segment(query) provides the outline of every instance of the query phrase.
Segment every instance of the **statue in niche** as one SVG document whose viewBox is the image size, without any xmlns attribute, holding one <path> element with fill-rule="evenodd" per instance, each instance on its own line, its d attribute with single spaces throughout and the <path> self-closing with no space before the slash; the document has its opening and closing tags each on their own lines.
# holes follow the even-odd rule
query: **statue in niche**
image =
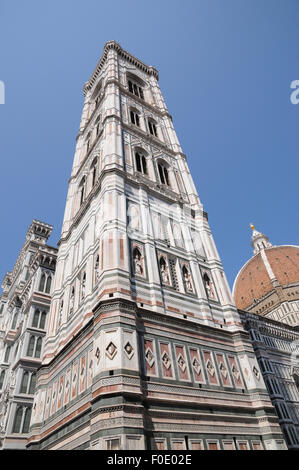
<svg viewBox="0 0 299 470">
<path fill-rule="evenodd" d="M 95 278 L 96 282 L 98 282 L 100 278 L 99 259 L 99 254 L 96 259 L 95 268 Z"/>
<path fill-rule="evenodd" d="M 190 292 L 193 292 L 192 282 L 191 280 L 191 276 L 189 271 L 186 266 L 183 266 L 183 276 L 185 284 L 186 290 Z"/>
<path fill-rule="evenodd" d="M 73 286 L 71 293 L 70 300 L 70 311 L 73 311 L 74 307 L 74 306 L 75 290 Z"/>
<path fill-rule="evenodd" d="M 168 270 L 165 259 L 163 256 L 160 259 L 160 269 L 162 281 L 165 284 L 169 284 L 169 279 Z"/>
<path fill-rule="evenodd" d="M 143 269 L 142 256 L 138 248 L 136 247 L 135 247 L 133 252 L 133 256 L 134 268 L 135 274 L 142 275 L 143 275 Z"/>
<path fill-rule="evenodd" d="M 83 300 L 85 296 L 86 280 L 86 273 L 83 274 L 83 275 L 81 287 L 81 300 Z"/>
<path fill-rule="evenodd" d="M 204 273 L 203 279 L 204 283 L 208 298 L 215 300 L 216 298 L 215 292 L 214 289 L 213 284 L 208 275 L 206 274 L 208 273 Z"/>
<path fill-rule="evenodd" d="M 60 327 L 62 321 L 62 317 L 63 305 L 64 304 L 63 300 L 61 300 L 59 312 L 58 327 Z"/>
</svg>

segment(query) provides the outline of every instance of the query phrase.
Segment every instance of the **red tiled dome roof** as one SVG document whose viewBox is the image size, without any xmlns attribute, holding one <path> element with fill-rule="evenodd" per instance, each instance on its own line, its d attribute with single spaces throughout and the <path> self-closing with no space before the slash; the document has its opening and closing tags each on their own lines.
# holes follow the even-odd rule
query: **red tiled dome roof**
<svg viewBox="0 0 299 470">
<path fill-rule="evenodd" d="M 258 253 L 245 264 L 239 272 L 236 278 L 233 289 L 233 295 L 237 308 L 246 310 L 249 306 L 253 304 L 254 300 L 259 300 L 273 289 L 269 274 L 262 257 L 261 253 Z M 265 253 L 271 269 L 275 277 L 281 286 L 295 283 L 299 283 L 299 246 L 278 246 L 265 249 Z"/>
</svg>

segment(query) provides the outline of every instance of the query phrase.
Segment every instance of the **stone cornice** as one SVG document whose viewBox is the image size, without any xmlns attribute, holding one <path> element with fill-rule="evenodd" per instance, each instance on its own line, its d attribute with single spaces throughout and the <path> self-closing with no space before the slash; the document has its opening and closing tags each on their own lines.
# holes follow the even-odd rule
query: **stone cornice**
<svg viewBox="0 0 299 470">
<path fill-rule="evenodd" d="M 83 90 L 84 97 L 88 91 L 91 90 L 97 78 L 100 73 L 106 62 L 109 50 L 113 49 L 122 57 L 150 76 L 154 76 L 158 81 L 159 77 L 158 72 L 154 67 L 146 65 L 141 61 L 123 49 L 117 42 L 113 40 L 106 43 L 103 50 L 103 53 L 97 65 L 88 82 L 84 85 Z"/>
<path fill-rule="evenodd" d="M 295 341 L 299 339 L 299 332 L 293 327 L 285 323 L 280 322 L 252 313 L 240 310 L 238 310 L 240 316 L 247 329 L 253 328 L 259 330 L 263 334 L 273 336 L 290 341 Z"/>
</svg>

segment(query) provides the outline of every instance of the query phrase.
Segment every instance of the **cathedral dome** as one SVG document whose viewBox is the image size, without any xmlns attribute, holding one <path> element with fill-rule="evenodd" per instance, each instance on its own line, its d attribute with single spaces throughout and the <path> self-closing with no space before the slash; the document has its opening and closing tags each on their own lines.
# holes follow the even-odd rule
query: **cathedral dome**
<svg viewBox="0 0 299 470">
<path fill-rule="evenodd" d="M 283 288 L 291 285 L 298 284 L 297 294 L 299 291 L 299 247 L 290 245 L 272 246 L 267 237 L 259 232 L 258 233 L 252 225 L 253 232 L 252 239 L 252 244 L 255 254 L 241 269 L 238 274 L 234 283 L 233 290 L 233 295 L 237 308 L 244 310 L 248 309 L 270 293 L 275 287 L 279 286 Z"/>
</svg>

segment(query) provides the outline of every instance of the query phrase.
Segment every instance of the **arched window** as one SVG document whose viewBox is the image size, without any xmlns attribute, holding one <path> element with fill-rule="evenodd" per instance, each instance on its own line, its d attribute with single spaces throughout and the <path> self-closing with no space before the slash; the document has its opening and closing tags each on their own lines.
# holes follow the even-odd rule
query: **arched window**
<svg viewBox="0 0 299 470">
<path fill-rule="evenodd" d="M 88 153 L 90 148 L 91 134 L 90 132 L 89 132 L 86 138 L 86 152 Z"/>
<path fill-rule="evenodd" d="M 23 375 L 20 389 L 20 393 L 26 394 L 27 392 L 28 383 L 29 379 L 29 371 L 28 373 L 27 371 L 23 373 Z"/>
<path fill-rule="evenodd" d="M 9 361 L 11 346 L 7 346 L 5 354 L 4 362 L 7 363 Z"/>
<path fill-rule="evenodd" d="M 148 126 L 150 134 L 155 136 L 156 138 L 157 136 L 157 130 L 156 125 L 154 121 L 150 119 L 148 119 Z"/>
<path fill-rule="evenodd" d="M 161 183 L 166 185 L 170 186 L 169 179 L 168 170 L 165 164 L 164 164 L 160 162 L 158 164 L 158 168 L 160 180 Z"/>
<path fill-rule="evenodd" d="M 18 406 L 16 412 L 13 427 L 13 433 L 20 433 L 21 429 L 21 425 L 23 414 L 23 408 L 22 406 Z"/>
<path fill-rule="evenodd" d="M 5 370 L 2 370 L 0 376 L 0 391 L 3 387 L 5 375 Z"/>
<path fill-rule="evenodd" d="M 136 170 L 141 173 L 146 175 L 147 173 L 147 164 L 145 155 L 141 154 L 140 152 L 136 152 L 135 155 L 136 166 Z"/>
<path fill-rule="evenodd" d="M 16 358 L 18 351 L 19 347 L 19 343 L 18 343 L 15 348 L 14 355 L 14 360 Z"/>
<path fill-rule="evenodd" d="M 41 314 L 40 319 L 39 328 L 41 329 L 45 329 L 46 317 L 46 313 L 44 310 Z"/>
<path fill-rule="evenodd" d="M 36 382 L 36 375 L 34 372 L 31 376 L 31 379 L 28 393 L 33 395 L 35 390 Z"/>
<path fill-rule="evenodd" d="M 100 94 L 98 94 L 95 100 L 95 102 L 96 108 L 98 106 L 101 98 Z"/>
<path fill-rule="evenodd" d="M 35 343 L 35 336 L 31 336 L 29 342 L 27 353 L 27 356 L 32 357 L 33 355 Z"/>
<path fill-rule="evenodd" d="M 38 328 L 36 327 L 38 327 L 40 312 L 37 308 L 37 310 L 35 310 L 33 319 L 32 323 L 32 327 Z"/>
<path fill-rule="evenodd" d="M 39 337 L 36 342 L 36 345 L 34 357 L 36 358 L 40 358 L 42 345 L 42 339 L 43 338 Z"/>
<path fill-rule="evenodd" d="M 98 136 L 100 132 L 101 124 L 101 115 L 99 115 L 96 120 L 95 122 L 96 130 L 96 135 Z"/>
<path fill-rule="evenodd" d="M 51 287 L 52 278 L 50 275 L 47 277 L 46 286 L 45 293 L 50 293 Z"/>
<path fill-rule="evenodd" d="M 91 165 L 90 169 L 91 175 L 91 179 L 92 179 L 91 183 L 92 189 L 94 186 L 96 181 L 97 173 L 97 159 L 94 159 Z"/>
<path fill-rule="evenodd" d="M 73 312 L 74 308 L 75 292 L 75 290 L 74 285 L 71 290 L 71 294 L 70 298 L 69 309 L 70 313 Z"/>
<path fill-rule="evenodd" d="M 134 110 L 130 110 L 130 117 L 131 123 L 139 127 L 140 127 L 140 123 L 139 116 L 138 112 Z"/>
<path fill-rule="evenodd" d="M 34 313 L 34 315 L 32 323 L 32 327 L 37 328 L 44 329 L 45 327 L 46 317 L 46 313 L 45 311 L 41 312 L 40 311 L 39 309 L 36 309 Z"/>
<path fill-rule="evenodd" d="M 142 87 L 135 82 L 130 79 L 129 78 L 128 83 L 129 91 L 135 95 L 142 99 L 144 99 L 144 95 Z"/>
<path fill-rule="evenodd" d="M 44 292 L 45 285 L 46 279 L 46 275 L 43 273 L 40 280 L 39 289 L 40 292 Z"/>
<path fill-rule="evenodd" d="M 18 315 L 18 313 L 17 311 L 14 315 L 12 324 L 11 328 L 14 330 L 16 327 Z"/>
<path fill-rule="evenodd" d="M 24 433 L 28 433 L 29 431 L 30 422 L 31 414 L 31 407 L 27 407 L 25 411 L 24 419 L 22 432 Z"/>
<path fill-rule="evenodd" d="M 79 186 L 80 202 L 80 207 L 84 201 L 85 191 L 85 181 L 86 181 L 85 177 L 83 177 Z"/>
</svg>

